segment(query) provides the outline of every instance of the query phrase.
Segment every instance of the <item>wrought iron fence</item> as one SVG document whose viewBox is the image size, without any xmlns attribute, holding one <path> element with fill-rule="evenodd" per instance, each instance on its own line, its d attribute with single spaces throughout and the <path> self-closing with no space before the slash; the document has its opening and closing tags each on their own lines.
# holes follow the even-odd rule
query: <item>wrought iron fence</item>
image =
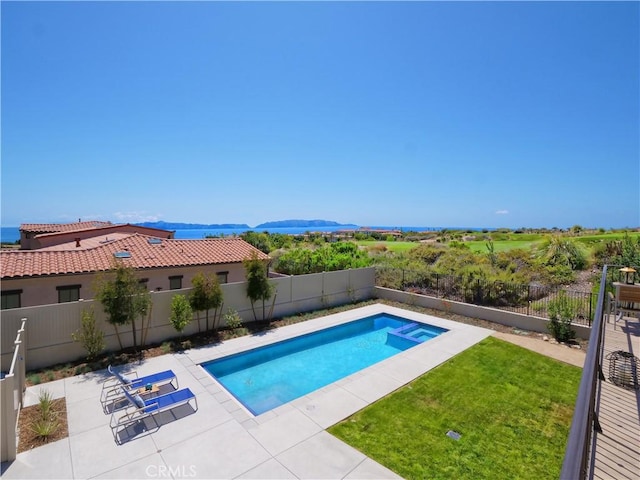
<svg viewBox="0 0 640 480">
<path fill-rule="evenodd" d="M 483 306 L 487 306 L 549 319 L 548 311 L 550 302 L 560 298 L 570 305 L 575 314 L 573 322 L 590 326 L 594 318 L 597 296 L 590 292 L 580 292 L 540 285 L 532 285 L 503 282 L 490 282 L 479 279 L 472 279 L 461 276 L 427 273 L 395 268 L 376 268 L 376 285 L 436 297 Z"/>
</svg>

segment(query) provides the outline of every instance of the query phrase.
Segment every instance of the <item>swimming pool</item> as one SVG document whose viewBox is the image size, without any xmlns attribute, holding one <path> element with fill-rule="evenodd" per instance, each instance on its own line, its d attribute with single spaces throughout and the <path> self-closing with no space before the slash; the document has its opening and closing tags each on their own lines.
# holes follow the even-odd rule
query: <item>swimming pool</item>
<svg viewBox="0 0 640 480">
<path fill-rule="evenodd" d="M 448 331 L 447 329 L 406 319 L 386 313 L 381 313 L 283 341 L 201 364 L 203 368 L 223 386 L 255 416 L 266 412 L 415 346 Z"/>
</svg>

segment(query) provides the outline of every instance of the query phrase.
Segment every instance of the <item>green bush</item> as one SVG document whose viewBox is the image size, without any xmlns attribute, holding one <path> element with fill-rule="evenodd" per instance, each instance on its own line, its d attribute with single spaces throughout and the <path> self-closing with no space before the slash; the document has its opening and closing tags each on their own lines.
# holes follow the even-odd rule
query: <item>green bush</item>
<svg viewBox="0 0 640 480">
<path fill-rule="evenodd" d="M 556 298 L 549 302 L 548 311 L 550 320 L 548 327 L 550 332 L 558 342 L 568 342 L 575 338 L 576 333 L 571 327 L 571 323 L 576 315 L 576 305 L 567 296 L 565 292 L 561 291 Z"/>
<path fill-rule="evenodd" d="M 177 294 L 171 300 L 170 311 L 171 309 L 170 317 L 170 321 L 175 330 L 179 333 L 181 333 L 193 319 L 193 312 L 191 304 L 185 295 Z"/>
<path fill-rule="evenodd" d="M 51 393 L 46 389 L 42 389 L 39 394 L 39 400 L 38 405 L 41 416 L 42 419 L 47 419 L 54 413 L 53 406 L 53 397 Z"/>
<path fill-rule="evenodd" d="M 44 389 L 40 391 L 39 397 L 38 410 L 39 416 L 31 423 L 31 430 L 39 437 L 46 438 L 54 434 L 60 426 L 60 424 L 57 419 L 58 413 L 54 408 L 53 403 L 53 395 L 47 390 Z"/>
<path fill-rule="evenodd" d="M 225 324 L 228 329 L 233 330 L 240 328 L 242 328 L 243 323 L 241 318 L 236 310 L 229 308 L 227 312 L 224 315 L 224 320 Z"/>
<path fill-rule="evenodd" d="M 46 438 L 52 435 L 57 431 L 61 424 L 55 419 L 46 419 L 38 418 L 32 423 L 31 428 L 36 435 L 41 438 Z"/>
<path fill-rule="evenodd" d="M 94 315 L 93 309 L 89 310 L 83 310 L 81 316 L 81 329 L 71 334 L 72 339 L 77 342 L 81 343 L 87 352 L 87 359 L 90 361 L 97 357 L 104 349 L 106 345 L 104 339 L 104 332 L 97 327 Z"/>
</svg>

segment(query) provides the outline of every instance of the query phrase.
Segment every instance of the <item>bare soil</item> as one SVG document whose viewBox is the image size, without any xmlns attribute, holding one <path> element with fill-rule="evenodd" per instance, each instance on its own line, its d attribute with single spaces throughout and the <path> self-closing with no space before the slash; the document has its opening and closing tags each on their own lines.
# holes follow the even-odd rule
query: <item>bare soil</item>
<svg viewBox="0 0 640 480">
<path fill-rule="evenodd" d="M 64 398 L 60 398 L 52 401 L 53 420 L 59 425 L 51 434 L 45 437 L 40 437 L 33 429 L 34 423 L 40 419 L 42 415 L 39 404 L 23 408 L 20 412 L 18 424 L 19 433 L 18 452 L 19 453 L 68 437 L 68 428 L 66 406 L 66 402 Z"/>
</svg>

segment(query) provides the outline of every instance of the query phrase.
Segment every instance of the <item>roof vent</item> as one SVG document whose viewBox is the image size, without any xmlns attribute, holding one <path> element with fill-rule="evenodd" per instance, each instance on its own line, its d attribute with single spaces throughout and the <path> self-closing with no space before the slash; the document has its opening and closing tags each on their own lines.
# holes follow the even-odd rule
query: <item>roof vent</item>
<svg viewBox="0 0 640 480">
<path fill-rule="evenodd" d="M 148 241 L 149 244 L 153 245 L 157 245 L 162 243 L 162 240 L 159 238 L 149 238 Z"/>
<path fill-rule="evenodd" d="M 127 251 L 119 251 L 114 253 L 114 257 L 117 258 L 123 259 L 124 258 L 131 258 L 131 253 Z"/>
</svg>

